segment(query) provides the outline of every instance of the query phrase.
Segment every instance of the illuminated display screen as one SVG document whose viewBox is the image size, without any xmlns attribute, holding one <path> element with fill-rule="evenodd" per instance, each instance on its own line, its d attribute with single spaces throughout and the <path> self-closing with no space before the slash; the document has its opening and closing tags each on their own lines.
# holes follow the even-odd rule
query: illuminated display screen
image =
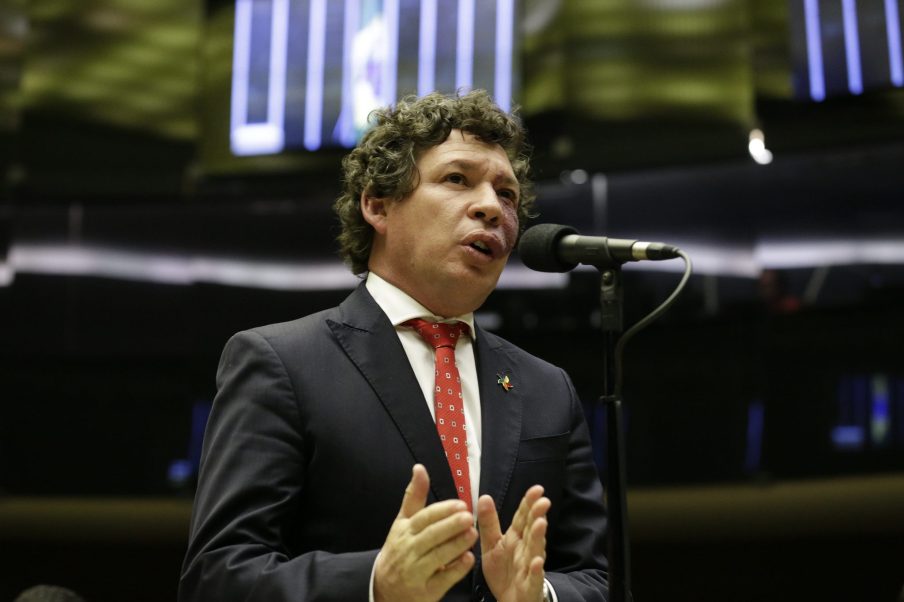
<svg viewBox="0 0 904 602">
<path fill-rule="evenodd" d="M 234 155 L 261 155 L 296 149 L 316 150 L 326 147 L 352 147 L 366 128 L 368 114 L 374 109 L 391 104 L 404 95 L 482 88 L 490 92 L 501 107 L 509 110 L 514 86 L 515 0 L 266 0 L 237 0 L 235 16 L 230 146 Z"/>
<path fill-rule="evenodd" d="M 877 373 L 875 374 L 847 375 L 840 379 L 838 391 L 838 406 L 836 422 L 830 434 L 834 448 L 840 451 L 856 451 L 879 450 L 890 447 L 904 447 L 904 377 Z"/>
<path fill-rule="evenodd" d="M 829 97 L 861 94 L 866 91 L 894 87 L 904 87 L 904 60 L 902 56 L 902 19 L 901 0 L 790 0 L 790 11 L 792 35 L 791 46 L 794 75 L 794 90 L 796 98 L 822 101 Z"/>
</svg>

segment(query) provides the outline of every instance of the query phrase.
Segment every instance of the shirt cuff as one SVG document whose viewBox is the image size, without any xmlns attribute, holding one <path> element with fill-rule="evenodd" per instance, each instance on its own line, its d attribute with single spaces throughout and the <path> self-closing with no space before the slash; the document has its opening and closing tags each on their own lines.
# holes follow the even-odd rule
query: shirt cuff
<svg viewBox="0 0 904 602">
<path fill-rule="evenodd" d="M 379 552 L 374 561 L 371 572 L 370 576 L 369 585 L 369 602 L 375 602 L 374 591 L 375 569 L 377 560 L 379 557 Z"/>
<path fill-rule="evenodd" d="M 544 582 L 550 595 L 550 602 L 559 602 L 555 591 L 552 585 L 548 580 L 544 579 Z M 373 599 L 370 600 L 373 602 Z"/>
</svg>

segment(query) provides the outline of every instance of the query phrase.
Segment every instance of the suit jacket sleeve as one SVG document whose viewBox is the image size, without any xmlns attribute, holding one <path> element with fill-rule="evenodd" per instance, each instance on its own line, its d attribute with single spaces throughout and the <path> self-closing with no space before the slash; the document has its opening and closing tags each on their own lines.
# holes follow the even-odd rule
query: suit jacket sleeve
<svg viewBox="0 0 904 602">
<path fill-rule="evenodd" d="M 564 482 L 561 498 L 557 502 L 558 508 L 551 520 L 547 551 L 547 578 L 555 590 L 559 602 L 603 602 L 608 599 L 608 586 L 607 563 L 605 556 L 605 536 L 607 524 L 599 475 L 593 459 L 588 429 L 581 404 L 567 375 L 559 371 L 567 389 L 572 421 L 563 476 Z"/>
<path fill-rule="evenodd" d="M 193 513 L 190 540 L 179 589 L 179 601 L 256 601 L 279 602 L 285 600 L 330 601 L 367 600 L 370 571 L 378 550 L 344 553 L 310 551 L 299 554 L 292 553 L 290 526 L 302 520 L 303 505 L 300 500 L 305 483 L 305 451 L 304 431 L 295 391 L 282 360 L 264 336 L 252 331 L 233 336 L 223 352 L 217 377 L 218 392 L 205 436 L 201 470 Z"/>
</svg>

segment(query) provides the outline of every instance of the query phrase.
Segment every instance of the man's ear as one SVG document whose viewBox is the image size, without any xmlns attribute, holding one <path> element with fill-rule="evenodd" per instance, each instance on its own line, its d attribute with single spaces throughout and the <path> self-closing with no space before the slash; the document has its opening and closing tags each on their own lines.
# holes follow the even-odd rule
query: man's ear
<svg viewBox="0 0 904 602">
<path fill-rule="evenodd" d="M 386 215 L 387 199 L 373 196 L 366 190 L 361 194 L 360 201 L 360 206 L 363 217 L 374 229 L 378 234 L 385 234 L 386 228 Z"/>
</svg>

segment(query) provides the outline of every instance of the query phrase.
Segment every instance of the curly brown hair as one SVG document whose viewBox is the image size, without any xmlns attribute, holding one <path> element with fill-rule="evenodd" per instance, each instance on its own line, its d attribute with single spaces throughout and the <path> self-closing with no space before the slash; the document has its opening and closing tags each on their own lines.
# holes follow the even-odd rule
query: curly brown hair
<svg viewBox="0 0 904 602">
<path fill-rule="evenodd" d="M 340 254 L 355 274 L 367 272 L 374 229 L 364 219 L 359 206 L 362 192 L 395 202 L 401 200 L 416 188 L 419 175 L 416 162 L 424 151 L 445 141 L 453 129 L 460 129 L 476 136 L 485 142 L 499 144 L 506 152 L 520 186 L 519 221 L 522 228 L 530 214 L 534 199 L 529 170 L 530 146 L 526 139 L 526 132 L 515 112 L 509 114 L 502 111 L 484 90 L 475 90 L 463 95 L 448 96 L 435 92 L 423 97 L 409 96 L 398 102 L 396 106 L 373 111 L 370 116 L 372 127 L 355 148 L 342 159 L 343 190 L 333 205 L 342 227 L 339 237 Z"/>
</svg>

